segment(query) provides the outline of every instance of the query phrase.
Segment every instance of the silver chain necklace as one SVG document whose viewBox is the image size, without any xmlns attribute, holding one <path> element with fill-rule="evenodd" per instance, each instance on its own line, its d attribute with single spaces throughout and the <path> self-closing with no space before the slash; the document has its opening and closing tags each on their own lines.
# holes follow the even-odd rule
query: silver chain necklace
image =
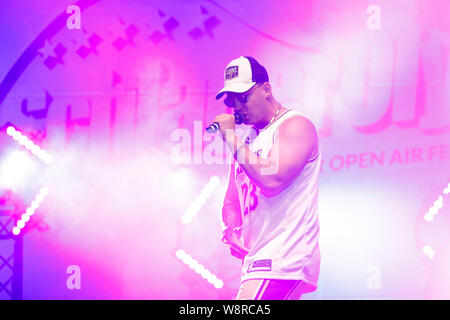
<svg viewBox="0 0 450 320">
<path fill-rule="evenodd" d="M 272 125 L 272 123 L 279 113 L 281 109 L 281 104 L 280 106 L 279 104 L 278 109 L 275 114 L 274 114 L 272 118 L 269 122 L 262 130 L 266 129 L 271 123 Z"/>
</svg>

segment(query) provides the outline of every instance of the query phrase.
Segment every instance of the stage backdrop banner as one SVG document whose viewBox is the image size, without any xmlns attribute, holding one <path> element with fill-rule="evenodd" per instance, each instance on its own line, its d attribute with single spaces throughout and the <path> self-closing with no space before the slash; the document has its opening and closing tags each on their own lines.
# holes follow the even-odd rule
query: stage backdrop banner
<svg viewBox="0 0 450 320">
<path fill-rule="evenodd" d="M 223 86 L 225 65 L 239 56 L 254 56 L 268 71 L 273 95 L 283 106 L 304 112 L 316 125 L 322 157 L 319 215 L 322 259 L 318 290 L 303 297 L 307 299 L 417 299 L 450 297 L 450 255 L 447 246 L 449 240 L 450 124 L 450 24 L 446 15 L 450 10 L 449 1 L 403 0 L 234 1 L 212 0 L 185 1 L 99 0 L 62 1 L 32 0 L 0 3 L 0 97 L 1 157 L 6 161 L 11 153 L 22 148 L 5 131 L 11 125 L 53 156 L 51 166 L 28 154 L 37 167 L 22 184 L 0 186 L 0 192 L 9 189 L 20 197 L 25 209 L 44 185 L 50 194 L 35 215 L 46 228 L 31 228 L 24 234 L 23 297 L 27 299 L 233 299 L 239 286 L 241 262 L 230 256 L 227 247 L 221 243 L 221 207 L 227 184 L 229 154 L 217 135 L 203 133 L 216 115 L 230 111 L 214 96 Z M 201 204 L 190 224 L 182 217 L 209 181 L 209 198 Z M 223 282 L 208 281 L 184 262 L 184 252 Z M 68 278 L 79 270 L 81 287 L 70 285 Z"/>
</svg>

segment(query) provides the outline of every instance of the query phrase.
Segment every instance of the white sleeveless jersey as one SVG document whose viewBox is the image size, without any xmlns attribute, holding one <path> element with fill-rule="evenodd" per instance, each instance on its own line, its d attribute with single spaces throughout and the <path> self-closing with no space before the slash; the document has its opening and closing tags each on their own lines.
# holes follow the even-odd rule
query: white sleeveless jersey
<svg viewBox="0 0 450 320">
<path fill-rule="evenodd" d="M 288 187 L 274 197 L 267 197 L 262 194 L 259 189 L 248 177 L 235 161 L 235 181 L 239 196 L 243 225 L 243 229 L 241 241 L 250 250 L 243 263 L 241 281 L 252 279 L 278 279 L 303 280 L 307 286 L 306 292 L 314 291 L 317 287 L 320 263 L 318 207 L 318 180 L 321 162 L 321 155 L 319 151 L 309 159 L 301 172 Z M 295 116 L 306 116 L 295 110 L 288 110 L 269 126 L 260 132 L 254 140 L 249 143 L 250 150 L 266 159 L 273 145 L 280 126 L 286 119 Z"/>
</svg>

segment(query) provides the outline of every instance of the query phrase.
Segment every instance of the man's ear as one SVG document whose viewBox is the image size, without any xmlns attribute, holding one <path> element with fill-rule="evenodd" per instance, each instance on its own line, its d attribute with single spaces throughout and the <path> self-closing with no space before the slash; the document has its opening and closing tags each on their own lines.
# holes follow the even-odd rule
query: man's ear
<svg viewBox="0 0 450 320">
<path fill-rule="evenodd" d="M 266 99 L 269 99 L 271 96 L 271 85 L 267 82 L 266 81 L 263 85 L 263 89 L 265 94 Z"/>
</svg>

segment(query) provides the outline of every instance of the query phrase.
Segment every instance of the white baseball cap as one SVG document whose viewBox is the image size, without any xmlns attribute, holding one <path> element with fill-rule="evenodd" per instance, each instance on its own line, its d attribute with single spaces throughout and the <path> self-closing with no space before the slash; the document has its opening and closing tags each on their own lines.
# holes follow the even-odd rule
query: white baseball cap
<svg viewBox="0 0 450 320">
<path fill-rule="evenodd" d="M 253 57 L 243 56 L 233 60 L 226 66 L 224 76 L 224 87 L 216 95 L 216 99 L 220 99 L 224 93 L 231 92 L 242 93 L 248 91 L 251 87 L 257 83 L 265 82 L 269 81 L 268 75 L 266 69 L 256 61 Z"/>
</svg>

